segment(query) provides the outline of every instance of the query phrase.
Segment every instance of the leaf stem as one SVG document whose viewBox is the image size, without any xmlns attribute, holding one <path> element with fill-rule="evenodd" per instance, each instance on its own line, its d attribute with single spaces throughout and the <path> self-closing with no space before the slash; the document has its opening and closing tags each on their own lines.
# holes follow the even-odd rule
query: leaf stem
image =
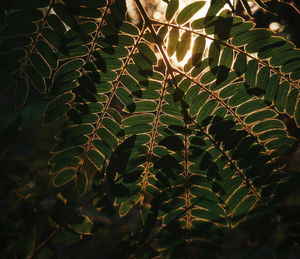
<svg viewBox="0 0 300 259">
<path fill-rule="evenodd" d="M 87 154 L 93 143 L 93 142 L 97 135 L 97 131 L 100 127 L 105 116 L 108 110 L 118 87 L 120 83 L 120 80 L 122 76 L 126 70 L 127 65 L 128 65 L 135 50 L 143 35 L 146 28 L 144 26 L 141 31 L 139 36 L 131 50 L 117 78 L 114 82 L 114 84 L 110 92 L 109 98 L 108 99 L 101 113 L 101 115 L 96 124 L 89 140 L 85 147 L 85 149 L 83 155 L 82 155 L 84 158 L 82 162 L 79 166 L 77 170 L 77 172 L 79 172 L 82 166 L 83 166 L 87 156 Z"/>
<path fill-rule="evenodd" d="M 188 259 L 192 258 L 191 257 L 191 237 L 192 219 L 191 210 L 187 208 L 191 208 L 191 203 L 190 184 L 190 173 L 188 168 L 189 164 L 189 153 L 188 146 L 189 148 L 188 135 L 188 125 L 185 121 L 184 128 L 184 168 L 185 188 L 185 199 L 186 217 L 186 221 L 187 243 Z"/>
<path fill-rule="evenodd" d="M 154 144 L 155 146 L 155 140 L 159 123 L 159 119 L 162 111 L 162 107 L 166 90 L 167 88 L 167 80 L 165 80 L 164 83 L 160 96 L 158 106 L 153 124 L 153 129 L 151 133 L 149 148 L 148 152 L 147 153 L 147 159 L 146 164 L 143 175 L 142 186 L 142 192 L 146 191 L 148 175 L 149 175 L 149 171 L 153 154 Z M 142 198 L 141 202 L 143 203 L 144 201 Z"/>
</svg>

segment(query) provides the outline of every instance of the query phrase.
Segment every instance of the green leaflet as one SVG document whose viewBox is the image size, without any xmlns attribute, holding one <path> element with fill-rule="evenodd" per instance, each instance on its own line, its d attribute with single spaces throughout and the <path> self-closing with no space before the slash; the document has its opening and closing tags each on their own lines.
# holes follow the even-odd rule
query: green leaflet
<svg viewBox="0 0 300 259">
<path fill-rule="evenodd" d="M 294 80 L 298 80 L 300 77 L 300 69 L 297 70 L 291 73 L 291 79 Z"/>
<path fill-rule="evenodd" d="M 283 123 L 281 121 L 277 120 L 269 120 L 262 122 L 255 125 L 252 130 L 257 133 L 257 132 L 261 132 L 266 131 L 272 129 L 284 129 L 285 127 Z"/>
<path fill-rule="evenodd" d="M 116 95 L 119 99 L 125 106 L 130 105 L 134 105 L 132 96 L 131 96 L 129 92 L 123 88 L 119 88 L 116 93 Z"/>
<path fill-rule="evenodd" d="M 58 163 L 52 166 L 50 174 L 55 174 L 65 168 L 69 166 L 76 166 L 80 161 L 81 160 L 77 157 L 72 157 L 67 160 L 63 160 Z"/>
<path fill-rule="evenodd" d="M 278 52 L 272 56 L 270 63 L 277 66 L 282 65 L 288 62 L 290 61 L 288 60 L 292 60 L 295 58 L 299 57 L 299 51 L 289 48 L 283 48 L 282 46 L 282 50 L 280 47 Z"/>
<path fill-rule="evenodd" d="M 157 33 L 158 39 L 160 42 L 163 42 L 165 39 L 168 32 L 168 28 L 167 26 L 164 26 L 160 27 Z"/>
<path fill-rule="evenodd" d="M 221 89 L 233 82 L 233 81 L 237 79 L 237 73 L 232 71 L 228 73 L 228 69 L 227 69 L 224 67 L 219 67 L 217 78 L 217 80 L 213 83 L 210 85 L 210 89 L 214 91 Z"/>
<path fill-rule="evenodd" d="M 88 48 L 85 46 L 76 46 L 74 47 L 70 47 L 69 52 L 69 56 L 72 58 L 86 56 L 88 53 Z M 61 52 L 58 52 L 57 55 L 58 58 L 63 60 L 68 58 L 68 56 Z"/>
<path fill-rule="evenodd" d="M 258 64 L 255 60 L 250 60 L 247 66 L 247 69 L 245 73 L 245 80 L 246 86 L 252 88 L 256 86 L 256 76 L 258 68 Z M 259 83 L 261 83 L 260 81 Z"/>
<path fill-rule="evenodd" d="M 61 186 L 71 181 L 76 175 L 76 170 L 72 169 L 67 169 L 60 172 L 56 175 L 55 176 L 53 182 L 54 186 L 57 187 Z"/>
<path fill-rule="evenodd" d="M 191 75 L 194 77 L 200 76 L 198 75 L 201 74 L 205 68 L 207 68 L 209 61 L 209 59 L 207 58 L 203 60 L 195 67 L 193 69 L 191 72 Z"/>
<path fill-rule="evenodd" d="M 150 125 L 144 124 L 140 123 L 142 124 L 135 125 L 128 127 L 124 127 L 123 130 L 124 134 L 127 135 L 139 134 L 151 132 L 152 128 L 152 126 Z"/>
<path fill-rule="evenodd" d="M 280 137 L 271 141 L 267 143 L 266 142 L 266 147 L 270 150 L 272 150 L 272 155 L 279 155 L 286 152 L 290 150 L 290 146 L 291 148 L 296 142 L 297 141 L 293 138 L 281 137 L 280 135 Z"/>
<path fill-rule="evenodd" d="M 126 109 L 130 112 L 148 112 L 155 111 L 157 108 L 157 104 L 155 102 L 149 101 L 138 101 L 136 102 L 131 104 L 126 107 Z"/>
<path fill-rule="evenodd" d="M 196 1 L 184 7 L 179 13 L 176 19 L 176 23 L 180 25 L 184 24 L 190 20 L 204 5 L 206 3 L 203 1 Z"/>
<path fill-rule="evenodd" d="M 242 104 L 243 105 L 238 106 L 236 110 L 237 114 L 241 115 L 245 115 L 255 111 L 255 110 L 259 110 L 266 107 L 263 101 L 258 99 L 259 100 L 252 100 Z"/>
<path fill-rule="evenodd" d="M 61 38 L 57 35 L 55 31 L 50 28 L 45 28 L 42 30 L 42 34 L 45 39 L 52 45 L 56 48 L 59 48 L 61 46 L 62 42 Z"/>
<path fill-rule="evenodd" d="M 267 58 L 271 52 L 272 53 L 278 46 L 281 48 L 286 44 L 286 48 L 288 46 L 287 42 L 283 41 L 282 38 L 271 36 L 273 37 L 268 37 L 260 39 L 254 42 L 250 42 L 246 47 L 245 49 L 249 52 L 251 53 L 254 52 L 259 52 L 259 55 L 263 58 Z"/>
<path fill-rule="evenodd" d="M 169 21 L 173 18 L 175 14 L 179 7 L 179 0 L 170 0 L 170 2 L 168 4 L 165 15 L 166 20 Z"/>
<path fill-rule="evenodd" d="M 217 105 L 217 102 L 214 100 L 208 100 L 210 101 L 206 102 L 200 110 L 198 115 L 196 119 L 197 122 L 201 124 L 202 123 L 206 123 L 206 121 L 213 113 L 213 112 Z"/>
<path fill-rule="evenodd" d="M 50 77 L 51 73 L 51 70 L 48 63 L 38 54 L 33 54 L 31 57 L 31 61 L 34 67 L 45 77 Z"/>
<path fill-rule="evenodd" d="M 48 61 L 46 62 L 52 67 L 50 68 L 55 69 L 57 66 L 57 59 L 56 55 L 51 47 L 46 42 L 42 41 L 38 41 L 36 44 L 36 47 L 39 52 L 44 59 Z"/>
<path fill-rule="evenodd" d="M 149 45 L 145 43 L 141 43 L 138 45 L 138 49 L 139 51 L 148 62 L 152 65 L 156 65 L 157 63 L 157 59 L 156 55 L 153 51 L 149 46 Z"/>
<path fill-rule="evenodd" d="M 80 234 L 91 234 L 93 226 L 93 222 L 86 216 L 80 216 L 82 217 L 78 217 L 72 220 L 72 223 L 68 225 L 69 228 Z"/>
<path fill-rule="evenodd" d="M 243 87 L 242 87 L 234 89 L 235 91 L 233 96 L 231 96 L 228 102 L 229 105 L 233 107 L 235 107 L 251 99 L 252 97 L 251 95 L 247 94 L 247 93 L 244 88 L 242 88 L 246 86 L 242 85 Z"/>
<path fill-rule="evenodd" d="M 208 99 L 209 95 L 207 92 L 203 92 L 199 94 L 200 95 L 195 96 L 195 100 L 194 98 L 190 108 L 190 113 L 192 116 L 196 115 L 199 111 L 199 110 L 206 101 Z"/>
<path fill-rule="evenodd" d="M 228 200 L 226 202 L 227 207 L 228 207 L 230 212 L 232 212 L 236 207 L 242 200 L 248 192 L 248 188 L 246 186 L 242 185 L 241 186 L 237 188 L 234 192 L 232 196 L 230 196 Z"/>
<path fill-rule="evenodd" d="M 266 86 L 265 99 L 266 100 L 271 102 L 275 98 L 277 89 L 279 82 L 280 79 L 278 75 L 276 74 L 275 74 L 270 77 Z"/>
<path fill-rule="evenodd" d="M 220 53 L 221 49 L 221 45 L 217 43 L 213 42 L 210 46 L 209 49 L 208 57 L 209 61 L 209 65 L 213 74 L 217 74 L 215 73 L 217 72 L 215 68 L 219 63 Z"/>
<path fill-rule="evenodd" d="M 114 120 L 108 117 L 104 118 L 103 119 L 103 123 L 102 123 L 104 127 L 110 131 L 110 132 L 114 134 L 118 134 L 121 129 L 120 125 Z"/>
<path fill-rule="evenodd" d="M 98 135 L 108 146 L 113 147 L 117 146 L 118 142 L 117 138 L 109 131 L 104 128 L 101 128 L 97 130 L 97 133 Z"/>
<path fill-rule="evenodd" d="M 128 54 L 129 53 L 127 48 L 123 47 L 107 47 L 109 48 L 105 48 L 98 50 L 96 50 L 96 54 L 97 52 L 103 59 L 110 58 L 123 58 L 127 56 Z"/>
<path fill-rule="evenodd" d="M 99 170 L 101 169 L 105 160 L 101 154 L 97 151 L 93 149 L 90 149 L 87 154 L 87 156 L 91 162 L 95 167 L 96 168 Z"/>
<path fill-rule="evenodd" d="M 160 118 L 160 122 L 166 125 L 175 125 L 184 126 L 183 122 L 179 119 L 178 118 L 166 115 L 162 115 Z"/>
<path fill-rule="evenodd" d="M 257 201 L 257 198 L 253 195 L 251 196 L 249 196 L 241 202 L 233 212 L 232 217 L 231 215 L 232 219 L 231 218 L 233 225 L 235 225 L 244 217 L 245 213 L 251 209 Z"/>
<path fill-rule="evenodd" d="M 182 61 L 190 47 L 191 41 L 191 37 L 192 37 L 191 33 L 187 32 L 184 32 L 181 36 L 180 40 L 177 46 L 176 53 L 176 57 L 178 61 L 178 62 Z"/>
<path fill-rule="evenodd" d="M 139 35 L 140 33 L 139 29 L 134 25 L 130 23 L 126 22 L 121 22 L 123 23 L 119 26 L 119 30 L 122 32 L 126 33 L 130 35 Z"/>
<path fill-rule="evenodd" d="M 136 65 L 142 70 L 150 70 L 152 69 L 151 65 L 147 60 L 144 56 L 138 53 L 135 53 L 133 56 L 133 60 Z"/>
<path fill-rule="evenodd" d="M 137 115 L 131 116 L 127 118 L 122 123 L 127 126 L 132 126 L 138 124 L 142 124 L 147 123 L 145 124 L 152 123 L 154 119 L 154 115 L 152 114 L 141 114 Z"/>
<path fill-rule="evenodd" d="M 199 36 L 195 39 L 192 52 L 192 64 L 193 66 L 197 66 L 201 61 L 203 52 L 204 52 L 205 46 L 205 38 L 200 36 Z"/>
<path fill-rule="evenodd" d="M 175 52 L 176 51 L 179 40 L 179 30 L 175 28 L 171 28 L 169 33 L 167 49 L 167 54 L 171 57 Z"/>
<path fill-rule="evenodd" d="M 119 211 L 119 215 L 122 216 L 126 216 L 124 215 L 128 214 L 129 210 L 133 207 L 140 201 L 141 197 L 142 197 L 140 193 L 135 193 L 135 194 L 130 197 L 130 198 L 123 202 L 121 204 Z"/>
<path fill-rule="evenodd" d="M 247 31 L 238 35 L 237 36 L 233 38 L 232 43 L 235 45 L 240 46 L 245 44 L 249 42 L 253 42 L 257 40 L 271 36 L 273 34 L 272 31 L 264 29 L 252 29 L 254 30 Z"/>
<path fill-rule="evenodd" d="M 245 121 L 248 124 L 250 124 L 257 121 L 265 119 L 275 117 L 277 113 L 271 110 L 261 110 L 263 111 L 254 112 L 246 116 Z"/>
<path fill-rule="evenodd" d="M 266 89 L 266 87 L 267 87 L 270 76 L 270 70 L 266 67 L 262 67 L 259 71 L 257 75 L 257 79 L 256 86 L 257 87 L 261 89 Z"/>
<path fill-rule="evenodd" d="M 233 62 L 233 54 L 234 54 L 232 49 L 228 48 L 225 48 L 222 53 L 220 58 L 219 65 L 219 66 L 223 67 L 222 66 L 228 69 L 228 71 L 231 67 Z"/>
<path fill-rule="evenodd" d="M 127 67 L 127 72 L 135 79 L 140 82 L 146 81 L 144 82 L 146 82 L 150 79 L 158 80 L 162 80 L 163 78 L 162 74 L 160 72 L 149 70 L 142 70 L 137 66 L 134 64 L 129 64 Z"/>
<path fill-rule="evenodd" d="M 285 106 L 285 110 L 288 115 L 293 116 L 293 114 L 294 114 L 297 102 L 299 99 L 298 94 L 299 96 L 299 90 L 294 88 L 290 90 L 286 98 Z"/>
<path fill-rule="evenodd" d="M 73 157 L 75 157 L 80 155 L 85 151 L 80 147 L 75 147 L 70 149 L 62 151 L 63 152 L 58 153 L 52 157 L 49 161 L 50 164 L 57 164 L 65 160 L 69 160 L 71 161 Z"/>
<path fill-rule="evenodd" d="M 214 18 L 214 17 L 225 4 L 227 2 L 223 0 L 219 1 L 220 0 L 212 0 L 210 6 L 208 10 L 204 21 L 205 21 L 205 23 L 209 22 L 210 20 Z"/>
<path fill-rule="evenodd" d="M 267 132 L 262 133 L 259 137 L 259 138 L 261 141 L 265 141 L 269 139 L 280 137 L 286 137 L 287 135 L 286 131 L 282 130 L 274 129 L 276 130 L 265 131 Z"/>
</svg>

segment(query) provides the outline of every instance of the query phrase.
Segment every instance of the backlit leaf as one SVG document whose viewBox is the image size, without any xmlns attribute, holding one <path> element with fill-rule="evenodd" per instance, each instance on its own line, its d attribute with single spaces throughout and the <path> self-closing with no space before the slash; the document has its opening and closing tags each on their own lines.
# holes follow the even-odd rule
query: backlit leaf
<svg viewBox="0 0 300 259">
<path fill-rule="evenodd" d="M 196 1 L 184 7 L 179 13 L 176 19 L 177 24 L 181 25 L 187 22 L 205 5 L 205 2 L 203 1 Z"/>
<path fill-rule="evenodd" d="M 165 17 L 167 21 L 170 21 L 174 16 L 179 7 L 179 0 L 170 0 L 170 3 L 169 1 L 168 6 L 166 10 Z"/>
<path fill-rule="evenodd" d="M 55 177 L 53 182 L 54 186 L 58 187 L 64 185 L 72 180 L 76 175 L 76 171 L 73 169 L 67 169 L 58 173 Z"/>
</svg>

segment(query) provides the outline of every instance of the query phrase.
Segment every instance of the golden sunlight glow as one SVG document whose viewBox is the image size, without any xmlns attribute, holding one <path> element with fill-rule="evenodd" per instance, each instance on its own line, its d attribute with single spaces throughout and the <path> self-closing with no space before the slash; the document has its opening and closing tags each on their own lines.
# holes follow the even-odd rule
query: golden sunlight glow
<svg viewBox="0 0 300 259">
<path fill-rule="evenodd" d="M 159 21 L 164 21 L 164 14 L 168 5 L 164 1 L 156 0 L 141 0 L 141 1 L 149 15 L 152 18 Z M 191 40 L 191 45 L 184 58 L 179 62 L 176 57 L 176 52 L 170 59 L 173 66 L 179 67 L 183 67 L 191 57 L 194 41 L 196 37 L 195 38 L 195 34 Z M 139 20 L 139 16 L 133 0 L 126 0 L 128 8 L 128 13 L 133 23 L 138 24 Z M 193 20 L 201 18 L 205 16 L 210 6 L 210 0 L 206 0 L 205 5 L 193 16 Z M 195 1 L 196 0 L 179 0 L 180 7 L 179 5 L 179 11 L 183 9 L 187 5 Z M 209 46 L 211 42 L 210 40 L 206 40 L 206 48 L 204 52 L 204 56 L 205 56 Z M 219 12 L 219 13 L 226 9 L 230 9 L 227 3 Z M 183 31 L 180 31 L 181 35 L 182 35 Z M 235 0 L 231 0 L 232 3 Z M 204 31 L 199 32 L 205 32 Z"/>
<path fill-rule="evenodd" d="M 176 54 L 174 54 L 171 58 L 171 62 L 174 66 L 179 67 L 183 67 L 191 57 L 193 45 L 195 37 L 193 37 L 191 41 L 191 45 L 189 50 L 186 54 L 184 58 L 184 59 L 179 62 L 176 57 Z M 205 17 L 207 11 L 210 5 L 210 1 L 206 1 L 206 3 L 202 8 L 193 18 L 194 19 Z M 182 0 L 178 2 L 180 3 L 179 10 L 181 10 L 187 5 L 193 2 L 193 0 Z M 182 35 L 182 32 L 181 33 Z"/>
<path fill-rule="evenodd" d="M 172 64 L 177 67 L 183 67 L 187 62 L 190 58 L 192 53 L 193 44 L 194 44 L 195 37 L 193 36 L 191 43 L 190 49 L 189 50 L 186 54 L 184 58 L 184 59 L 179 62 L 178 61 L 175 53 L 171 58 L 170 56 L 171 62 Z M 207 0 L 205 4 L 198 13 L 197 12 L 193 18 L 193 20 L 201 18 L 205 16 L 209 8 L 210 4 L 210 0 Z M 187 5 L 193 2 L 195 0 L 181 0 L 179 10 L 181 10 Z M 226 9 L 229 9 L 229 7 L 227 3 L 219 12 L 219 13 Z M 206 40 L 206 50 L 207 50 L 211 42 L 210 40 Z"/>
</svg>

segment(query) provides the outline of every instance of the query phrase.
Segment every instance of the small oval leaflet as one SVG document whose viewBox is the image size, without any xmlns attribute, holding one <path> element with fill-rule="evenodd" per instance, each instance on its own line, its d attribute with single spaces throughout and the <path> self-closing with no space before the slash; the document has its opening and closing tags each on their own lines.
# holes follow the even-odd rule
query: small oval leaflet
<svg viewBox="0 0 300 259">
<path fill-rule="evenodd" d="M 166 20 L 169 21 L 173 18 L 175 14 L 179 7 L 179 0 L 170 0 L 170 1 L 167 8 L 165 16 Z"/>
<path fill-rule="evenodd" d="M 177 24 L 181 25 L 184 24 L 190 20 L 205 4 L 205 1 L 198 1 L 193 3 L 192 3 L 183 8 L 178 15 L 176 20 Z"/>
<path fill-rule="evenodd" d="M 56 175 L 55 176 L 54 181 L 53 183 L 55 187 L 58 187 L 63 185 L 67 183 L 73 179 L 76 175 L 76 170 L 72 168 L 73 169 L 69 168 L 60 172 Z"/>
</svg>

